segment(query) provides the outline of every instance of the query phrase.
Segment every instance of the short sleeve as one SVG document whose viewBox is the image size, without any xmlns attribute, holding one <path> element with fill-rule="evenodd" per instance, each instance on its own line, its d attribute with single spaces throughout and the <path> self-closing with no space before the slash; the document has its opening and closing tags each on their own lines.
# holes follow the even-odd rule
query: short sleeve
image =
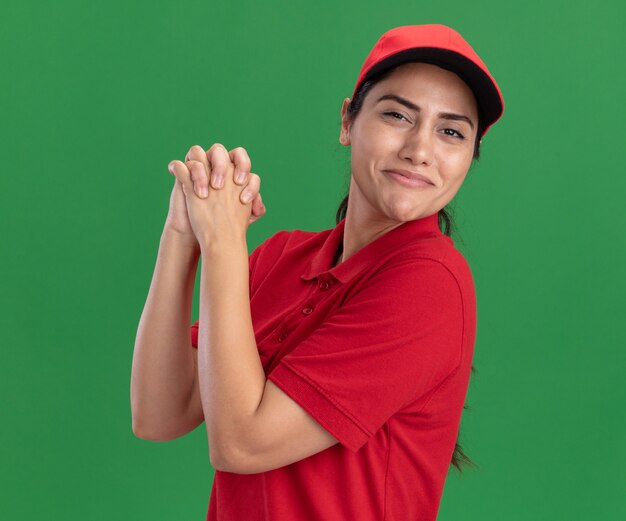
<svg viewBox="0 0 626 521">
<path fill-rule="evenodd" d="M 460 365 L 463 335 L 463 300 L 459 284 L 447 267 L 439 261 L 425 258 L 394 260 L 376 273 L 351 297 L 333 313 L 308 337 L 285 355 L 268 377 L 350 450 L 356 451 L 397 411 L 419 399 L 425 397 Z"/>
</svg>

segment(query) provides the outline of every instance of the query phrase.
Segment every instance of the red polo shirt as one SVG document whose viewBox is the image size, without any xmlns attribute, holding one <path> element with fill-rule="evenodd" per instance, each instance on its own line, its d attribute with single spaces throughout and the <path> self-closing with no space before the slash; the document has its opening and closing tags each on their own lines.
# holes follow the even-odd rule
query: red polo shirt
<svg viewBox="0 0 626 521">
<path fill-rule="evenodd" d="M 476 331 L 476 304 L 473 280 L 467 263 L 450 238 L 439 231 L 436 214 L 400 225 L 371 242 L 334 268 L 342 244 L 345 219 L 334 228 L 319 232 L 279 231 L 256 248 L 249 257 L 251 312 L 259 355 L 267 376 L 341 442 L 305 459 L 271 471 L 247 475 L 215 471 L 207 519 L 211 521 L 385 521 L 435 520 L 455 444 L 468 385 Z M 197 347 L 198 321 L 191 328 L 192 344 Z"/>
</svg>

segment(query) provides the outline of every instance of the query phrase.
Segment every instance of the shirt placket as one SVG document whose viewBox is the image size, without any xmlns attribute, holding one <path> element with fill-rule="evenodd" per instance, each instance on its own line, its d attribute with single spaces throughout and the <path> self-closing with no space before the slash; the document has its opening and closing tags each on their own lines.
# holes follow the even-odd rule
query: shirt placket
<svg viewBox="0 0 626 521">
<path fill-rule="evenodd" d="M 314 286 L 305 299 L 295 307 L 275 333 L 273 340 L 276 346 L 269 365 L 267 373 L 269 374 L 282 358 L 300 342 L 309 334 L 321 324 L 336 299 L 332 298 L 336 294 L 338 281 L 331 274 L 325 273 L 313 280 Z"/>
</svg>

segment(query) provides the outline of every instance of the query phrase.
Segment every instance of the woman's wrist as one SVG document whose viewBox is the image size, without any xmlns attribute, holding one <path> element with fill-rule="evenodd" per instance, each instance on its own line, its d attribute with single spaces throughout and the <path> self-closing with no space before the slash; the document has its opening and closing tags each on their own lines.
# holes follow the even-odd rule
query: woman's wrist
<svg viewBox="0 0 626 521">
<path fill-rule="evenodd" d="M 200 254 L 200 246 L 195 236 L 196 235 L 184 233 L 166 226 L 163 230 L 160 241 L 161 245 L 165 245 L 180 249 L 188 250 L 198 257 Z"/>
</svg>

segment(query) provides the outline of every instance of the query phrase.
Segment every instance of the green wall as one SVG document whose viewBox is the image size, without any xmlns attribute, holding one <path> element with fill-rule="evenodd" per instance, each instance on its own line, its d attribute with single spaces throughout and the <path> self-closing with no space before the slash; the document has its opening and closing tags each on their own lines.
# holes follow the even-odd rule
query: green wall
<svg viewBox="0 0 626 521">
<path fill-rule="evenodd" d="M 203 426 L 173 442 L 154 443 L 132 436 L 128 384 L 136 329 L 148 290 L 173 180 L 166 167 L 169 161 L 182 158 L 191 144 L 245 146 L 261 179 L 267 215 L 249 228 L 249 250 L 280 229 L 320 230 L 334 226 L 334 214 L 347 186 L 349 152 L 338 143 L 340 102 L 351 94 L 361 63 L 380 34 L 397 25 L 444 23 L 458 30 L 481 55 L 504 91 L 505 115 L 484 137 L 481 155 L 456 198 L 457 244 L 472 267 L 477 288 L 478 324 L 475 364 L 460 441 L 478 467 L 448 474 L 439 520 L 626 520 L 625 332 L 626 214 L 622 204 L 626 187 L 624 25 L 626 8 L 619 2 L 369 2 L 214 2 L 185 0 L 160 4 L 146 1 L 40 2 L 8 0 L 2 3 L 0 18 L 0 160 L 0 230 L 2 241 L 0 280 L 0 418 L 0 517 L 17 520 L 204 519 L 213 475 Z"/>
</svg>

